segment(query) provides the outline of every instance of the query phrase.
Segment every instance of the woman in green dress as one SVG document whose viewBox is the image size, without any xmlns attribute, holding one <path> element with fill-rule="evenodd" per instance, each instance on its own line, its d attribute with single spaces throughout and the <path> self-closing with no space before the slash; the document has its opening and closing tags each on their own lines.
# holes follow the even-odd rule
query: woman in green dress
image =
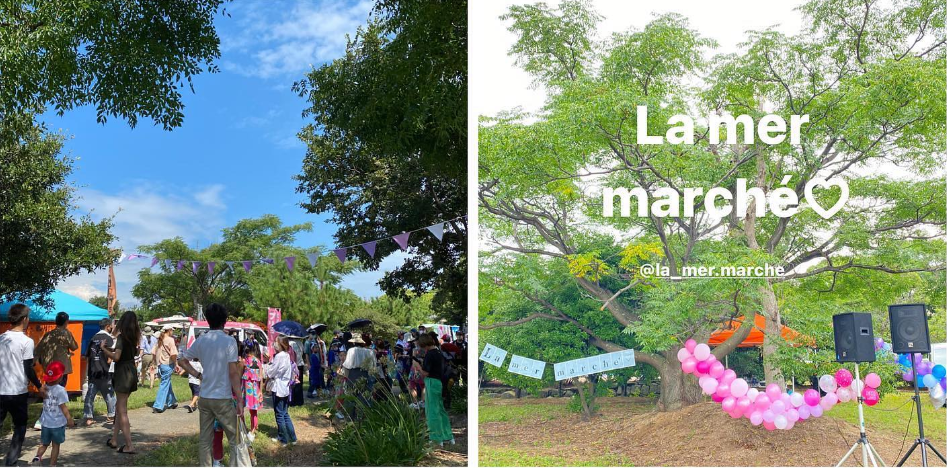
<svg viewBox="0 0 947 468">
<path fill-rule="evenodd" d="M 116 396 L 116 413 L 112 436 L 107 442 L 108 447 L 115 448 L 120 431 L 124 436 L 124 444 L 117 451 L 126 454 L 135 454 L 132 443 L 127 405 L 130 394 L 137 390 L 138 378 L 135 357 L 138 353 L 138 345 L 142 336 L 135 312 L 128 311 L 123 314 L 115 328 L 115 349 L 109 349 L 102 342 L 102 348 L 105 354 L 116 363 L 113 378 L 113 386 Z"/>
<path fill-rule="evenodd" d="M 440 445 L 455 443 L 450 423 L 450 418 L 444 406 L 443 390 L 444 392 L 443 379 L 447 364 L 441 352 L 436 346 L 435 338 L 429 334 L 422 334 L 418 339 L 418 345 L 425 350 L 421 373 L 424 378 L 424 387 L 425 409 L 430 441 Z"/>
</svg>

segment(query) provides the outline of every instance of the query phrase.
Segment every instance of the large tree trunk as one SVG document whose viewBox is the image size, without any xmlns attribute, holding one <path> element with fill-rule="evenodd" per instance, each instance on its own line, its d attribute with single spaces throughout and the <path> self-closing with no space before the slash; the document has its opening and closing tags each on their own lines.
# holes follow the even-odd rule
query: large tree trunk
<svg viewBox="0 0 947 468">
<path fill-rule="evenodd" d="M 776 351 L 778 341 L 782 339 L 779 312 L 775 294 L 772 284 L 768 282 L 762 287 L 761 294 L 761 300 L 763 307 L 763 315 L 765 319 L 764 338 L 762 352 L 764 372 L 765 378 L 767 383 L 776 383 L 784 387 L 785 385 L 785 380 L 773 363 L 773 355 Z"/>
<path fill-rule="evenodd" d="M 658 403 L 658 411 L 673 411 L 702 401 L 701 392 L 694 377 L 683 373 L 677 354 L 679 347 L 675 347 L 665 352 L 666 363 L 658 369 L 661 377 L 661 393 Z"/>
</svg>

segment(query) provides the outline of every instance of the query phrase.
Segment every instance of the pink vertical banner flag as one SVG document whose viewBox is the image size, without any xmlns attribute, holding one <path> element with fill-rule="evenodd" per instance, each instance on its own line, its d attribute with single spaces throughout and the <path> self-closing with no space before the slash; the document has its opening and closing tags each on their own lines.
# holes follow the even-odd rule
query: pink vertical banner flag
<svg viewBox="0 0 947 468">
<path fill-rule="evenodd" d="M 347 255 L 347 252 L 345 248 L 339 248 L 334 250 L 334 252 L 341 263 L 345 263 Z"/>
<path fill-rule="evenodd" d="M 281 321 L 281 310 L 277 308 L 268 308 L 267 321 L 267 336 L 268 340 L 267 347 L 270 361 L 272 361 L 274 354 L 273 344 L 277 337 L 278 333 L 273 329 L 273 325 Z"/>
<path fill-rule="evenodd" d="M 213 276 L 216 262 L 207 262 L 208 269 L 209 275 Z"/>
<path fill-rule="evenodd" d="M 362 244 L 361 245 L 369 255 L 372 259 L 374 257 L 376 246 L 376 241 L 373 241 Z"/>
<path fill-rule="evenodd" d="M 153 257 L 152 259 L 151 266 L 149 266 L 153 268 L 159 261 L 160 260 L 156 257 Z"/>
<path fill-rule="evenodd" d="M 285 257 L 284 259 L 286 263 L 287 267 L 289 271 L 293 271 L 296 258 L 295 256 L 290 256 L 292 257 Z"/>
<path fill-rule="evenodd" d="M 410 232 L 404 232 L 393 237 L 394 241 L 398 244 L 403 251 L 407 249 L 408 242 L 410 234 Z"/>
</svg>

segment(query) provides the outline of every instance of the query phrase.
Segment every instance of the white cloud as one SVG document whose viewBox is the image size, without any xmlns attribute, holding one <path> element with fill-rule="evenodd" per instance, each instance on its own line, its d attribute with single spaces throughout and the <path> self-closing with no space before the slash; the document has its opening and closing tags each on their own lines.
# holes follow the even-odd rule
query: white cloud
<svg viewBox="0 0 947 468">
<path fill-rule="evenodd" d="M 342 56 L 347 42 L 346 34 L 353 34 L 360 25 L 366 23 L 373 2 L 363 1 L 341 6 L 337 2 L 325 1 L 317 3 L 301 1 L 288 8 L 279 9 L 260 7 L 259 3 L 251 2 L 240 4 L 228 9 L 235 23 L 233 28 L 226 28 L 231 33 L 221 33 L 222 67 L 244 75 L 262 78 L 275 78 L 290 75 L 299 75 L 324 62 Z"/>
<path fill-rule="evenodd" d="M 95 221 L 112 215 L 114 224 L 112 232 L 117 238 L 112 247 L 122 249 L 126 254 L 135 253 L 140 246 L 179 236 L 190 244 L 210 242 L 215 239 L 224 225 L 223 216 L 226 209 L 222 196 L 225 186 L 218 184 L 203 186 L 161 186 L 142 181 L 131 181 L 128 188 L 112 195 L 93 189 L 80 189 L 78 193 L 77 209 L 79 216 L 90 212 Z M 85 299 L 94 295 L 104 295 L 108 284 L 108 270 L 101 270 L 93 273 L 84 273 L 68 278 L 57 285 L 58 289 Z M 137 282 L 138 271 L 149 266 L 151 262 L 145 258 L 122 262 L 114 268 L 119 302 L 125 305 L 131 305 L 137 302 L 131 294 L 131 289 Z"/>
<path fill-rule="evenodd" d="M 364 271 L 346 276 L 341 283 L 341 286 L 350 289 L 360 297 L 366 299 L 378 297 L 384 294 L 377 283 L 383 277 L 385 273 L 401 266 L 410 254 L 401 251 L 397 251 L 387 257 L 381 262 L 378 270 L 372 271 Z"/>
</svg>

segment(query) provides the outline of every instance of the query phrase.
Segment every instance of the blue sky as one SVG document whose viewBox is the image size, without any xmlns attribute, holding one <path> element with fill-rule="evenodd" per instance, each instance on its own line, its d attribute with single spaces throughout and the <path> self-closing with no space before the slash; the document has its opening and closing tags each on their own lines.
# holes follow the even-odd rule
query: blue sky
<svg viewBox="0 0 947 468">
<path fill-rule="evenodd" d="M 237 2 L 226 5 L 230 18 L 219 14 L 216 23 L 221 42 L 220 73 L 196 76 L 194 93 L 186 92 L 184 125 L 168 133 L 144 118 L 133 130 L 123 120 L 111 118 L 104 126 L 96 123 L 94 107 L 75 109 L 61 117 L 51 114 L 44 117 L 49 129 L 67 135 L 64 151 L 79 159 L 72 178 L 79 187 L 77 214 L 91 213 L 94 219 L 115 215 L 116 246 L 132 254 L 137 246 L 180 235 L 191 247 L 202 247 L 219 239 L 221 229 L 241 219 L 271 213 L 279 216 L 285 224 L 313 222 L 313 232 L 300 235 L 296 244 L 334 246 L 334 228 L 327 215 L 308 214 L 297 205 L 303 197 L 296 193 L 292 176 L 300 171 L 305 148 L 295 135 L 306 121 L 300 116 L 306 102 L 291 91 L 291 85 L 310 69 L 344 54 L 347 35 L 366 22 L 372 2 L 299 2 L 273 4 L 262 2 Z M 71 277 L 59 285 L 62 290 L 86 298 L 107 291 L 107 275 L 105 271 Z M 385 270 L 398 266 L 405 257 L 394 255 L 382 262 L 382 271 L 353 274 L 344 283 L 365 298 L 382 294 L 375 284 Z M 116 266 L 118 298 L 124 305 L 135 302 L 130 292 L 139 269 L 151 263 L 141 259 Z"/>
</svg>

